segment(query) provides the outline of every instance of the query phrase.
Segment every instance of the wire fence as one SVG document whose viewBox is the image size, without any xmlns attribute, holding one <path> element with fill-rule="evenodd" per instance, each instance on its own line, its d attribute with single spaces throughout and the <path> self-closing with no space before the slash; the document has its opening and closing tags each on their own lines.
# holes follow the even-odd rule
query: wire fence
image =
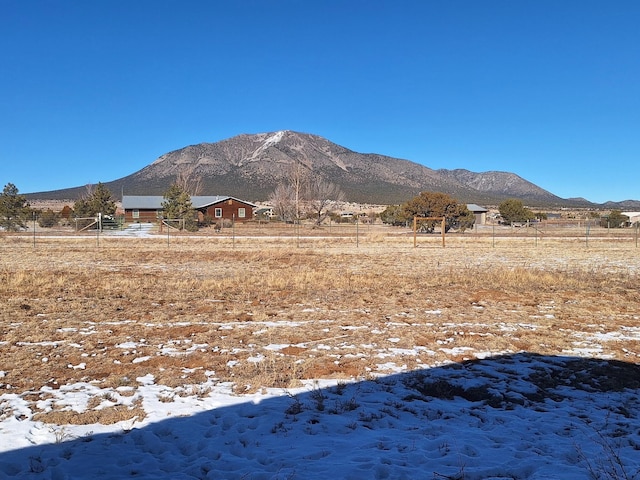
<svg viewBox="0 0 640 480">
<path fill-rule="evenodd" d="M 182 229 L 179 221 L 168 224 L 152 223 L 125 223 L 120 219 L 73 218 L 53 225 L 42 226 L 39 216 L 35 215 L 26 227 L 17 232 L 0 231 L 0 244 L 30 245 L 34 247 L 61 239 L 74 239 L 87 245 L 105 245 L 122 239 L 141 238 L 147 241 L 160 240 L 168 244 L 201 240 L 223 243 L 228 242 L 259 243 L 268 241 L 299 246 L 309 244 L 326 246 L 340 244 L 354 245 L 402 243 L 416 248 L 433 247 L 444 247 L 440 229 L 436 228 L 432 233 L 415 233 L 411 226 L 395 227 L 378 222 L 368 223 L 353 222 L 347 223 L 330 222 L 318 225 L 311 222 L 291 224 L 273 221 L 231 222 L 222 228 L 212 225 L 191 233 Z M 620 228 L 603 227 L 593 221 L 546 221 L 519 226 L 507 226 L 495 224 L 477 225 L 463 232 L 450 231 L 446 233 L 446 248 L 461 246 L 487 246 L 498 248 L 507 242 L 536 247 L 567 242 L 583 244 L 586 248 L 598 245 L 625 246 L 639 248 L 639 226 Z"/>
</svg>

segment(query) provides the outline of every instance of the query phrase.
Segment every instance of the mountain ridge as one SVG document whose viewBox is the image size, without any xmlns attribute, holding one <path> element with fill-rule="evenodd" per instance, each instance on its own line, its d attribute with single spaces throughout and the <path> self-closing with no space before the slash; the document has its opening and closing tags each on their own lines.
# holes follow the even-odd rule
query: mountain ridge
<svg viewBox="0 0 640 480">
<path fill-rule="evenodd" d="M 162 195 L 180 174 L 200 179 L 202 192 L 239 197 L 253 202 L 266 200 L 278 184 L 283 181 L 292 165 L 297 164 L 339 186 L 345 194 L 346 200 L 359 203 L 380 204 L 397 204 L 408 200 L 422 191 L 438 191 L 450 194 L 461 202 L 494 205 L 508 198 L 517 198 L 530 205 L 565 207 L 589 207 L 597 205 L 582 199 L 563 199 L 513 173 L 494 171 L 478 173 L 463 169 L 443 169 L 435 170 L 412 161 L 374 153 L 359 153 L 314 134 L 283 130 L 256 134 L 242 134 L 213 143 L 203 142 L 167 152 L 142 169 L 122 178 L 103 183 L 117 196 L 122 193 L 130 195 Z M 28 194 L 27 198 L 70 199 L 79 198 L 86 190 L 85 186 Z"/>
</svg>

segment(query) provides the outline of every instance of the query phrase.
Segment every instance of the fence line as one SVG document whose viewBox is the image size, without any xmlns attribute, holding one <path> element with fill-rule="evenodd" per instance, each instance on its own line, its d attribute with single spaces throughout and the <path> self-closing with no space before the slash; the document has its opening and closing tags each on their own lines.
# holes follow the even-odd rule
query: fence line
<svg viewBox="0 0 640 480">
<path fill-rule="evenodd" d="M 172 239 L 186 242 L 192 239 L 204 239 L 222 241 L 226 239 L 256 242 L 270 238 L 276 238 L 281 240 L 294 239 L 300 243 L 353 243 L 356 247 L 362 244 L 405 240 L 408 246 L 417 238 L 416 246 L 423 247 L 441 245 L 439 229 L 432 233 L 414 233 L 412 228 L 375 224 L 333 223 L 320 226 L 309 224 L 294 225 L 275 222 L 235 222 L 234 226 L 218 229 L 211 227 L 203 228 L 196 232 L 187 232 L 176 229 L 174 225 L 170 226 Z M 486 244 L 488 240 L 495 249 L 508 240 L 537 247 L 543 247 L 551 242 L 581 242 L 588 248 L 595 245 L 618 244 L 629 244 L 639 248 L 639 226 L 623 228 L 609 228 L 584 222 L 580 226 L 548 221 L 521 227 L 514 227 L 490 225 L 477 225 L 463 233 L 453 231 L 447 232 L 447 237 L 467 247 Z M 71 219 L 69 226 L 47 228 L 38 226 L 38 219 L 35 215 L 27 229 L 17 233 L 0 231 L 0 245 L 9 243 L 24 244 L 26 238 L 35 247 L 37 243 L 42 243 L 60 238 L 74 238 L 80 241 L 84 238 L 90 238 L 92 243 L 106 242 L 112 242 L 117 238 L 109 231 L 88 231 L 97 224 L 94 218 L 78 219 L 93 222 L 76 232 L 73 227 L 76 219 Z M 165 225 L 163 233 L 157 224 L 148 224 L 151 228 L 145 240 L 165 239 L 169 225 Z M 128 224 L 132 230 L 141 224 Z"/>
</svg>

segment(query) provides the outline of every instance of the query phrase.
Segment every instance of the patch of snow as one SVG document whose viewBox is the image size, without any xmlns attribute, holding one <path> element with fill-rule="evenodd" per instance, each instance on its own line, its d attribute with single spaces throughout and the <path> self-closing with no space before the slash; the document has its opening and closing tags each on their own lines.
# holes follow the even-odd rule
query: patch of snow
<svg viewBox="0 0 640 480">
<path fill-rule="evenodd" d="M 285 135 L 286 131 L 279 131 L 272 134 L 265 139 L 262 143 L 251 155 L 248 159 L 249 161 L 253 161 L 257 159 L 265 150 L 274 145 L 280 142 Z"/>
</svg>

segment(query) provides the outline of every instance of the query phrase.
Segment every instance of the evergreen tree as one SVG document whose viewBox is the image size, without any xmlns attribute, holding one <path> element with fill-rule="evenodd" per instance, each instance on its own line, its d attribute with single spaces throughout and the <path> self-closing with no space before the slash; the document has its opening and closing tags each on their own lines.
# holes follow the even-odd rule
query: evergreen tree
<svg viewBox="0 0 640 480">
<path fill-rule="evenodd" d="M 174 220 L 183 220 L 184 228 L 189 231 L 194 231 L 198 229 L 196 217 L 196 213 L 192 206 L 191 199 L 185 188 L 177 183 L 174 183 L 167 191 L 164 195 L 164 200 L 162 204 L 165 219 Z"/>
<path fill-rule="evenodd" d="M 524 206 L 522 201 L 517 199 L 509 199 L 502 202 L 499 206 L 499 211 L 504 223 L 510 224 L 514 222 L 524 223 L 534 219 L 535 217 L 534 213 L 529 209 Z"/>
<path fill-rule="evenodd" d="M 423 192 L 403 205 L 402 209 L 406 218 L 412 220 L 414 216 L 421 217 L 445 217 L 445 230 L 447 231 L 452 228 L 459 228 L 463 224 L 465 229 L 473 225 L 475 217 L 471 218 L 470 213 L 465 204 L 461 204 L 454 198 L 445 193 L 437 192 Z M 440 221 L 425 221 L 420 228 L 428 233 L 432 233 Z"/>
<path fill-rule="evenodd" d="M 18 231 L 27 227 L 26 222 L 31 211 L 25 197 L 19 194 L 17 187 L 13 183 L 8 183 L 4 188 L 0 196 L 0 226 L 9 231 Z"/>
<path fill-rule="evenodd" d="M 400 205 L 389 205 L 384 211 L 380 213 L 380 217 L 383 223 L 392 225 L 397 226 L 405 225 L 411 220 L 407 217 L 406 213 Z"/>
<path fill-rule="evenodd" d="M 87 195 L 75 202 L 73 209 L 76 217 L 91 217 L 96 216 L 100 213 L 103 215 L 113 215 L 117 208 L 111 192 L 109 190 L 105 185 L 99 182 L 94 188 L 89 187 Z"/>
</svg>

